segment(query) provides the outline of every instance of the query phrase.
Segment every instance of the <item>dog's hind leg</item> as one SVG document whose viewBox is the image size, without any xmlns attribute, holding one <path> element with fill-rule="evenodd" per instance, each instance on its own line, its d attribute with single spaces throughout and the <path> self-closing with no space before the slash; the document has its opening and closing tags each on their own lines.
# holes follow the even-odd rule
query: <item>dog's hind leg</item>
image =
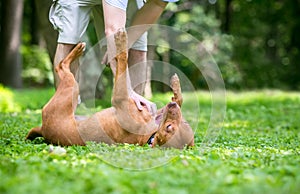
<svg viewBox="0 0 300 194">
<path fill-rule="evenodd" d="M 172 101 L 175 102 L 181 107 L 183 100 L 181 90 L 180 81 L 178 76 L 176 75 L 178 74 L 174 74 L 171 78 L 170 82 L 171 86 L 171 87 L 173 91 L 174 96 L 172 97 Z"/>
<path fill-rule="evenodd" d="M 77 59 L 78 57 L 82 55 L 85 48 L 85 43 L 78 43 L 64 59 L 57 65 L 56 69 L 55 69 L 58 74 L 61 80 L 64 76 L 63 74 L 66 72 L 70 72 L 70 67 L 71 63 Z"/>
<path fill-rule="evenodd" d="M 72 111 L 74 112 L 77 106 L 79 91 L 78 85 L 75 79 L 73 74 L 71 73 L 70 68 L 71 63 L 80 57 L 83 53 L 85 47 L 85 43 L 78 43 L 66 57 L 57 65 L 55 71 L 56 69 L 57 74 L 61 80 L 58 86 L 56 93 L 54 97 L 56 99 L 58 99 L 56 104 L 60 104 L 61 108 L 63 106 L 67 108 L 68 104 L 72 103 Z"/>
<path fill-rule="evenodd" d="M 27 135 L 25 139 L 32 140 L 33 140 L 38 137 L 42 137 L 41 127 L 36 127 L 32 129 L 31 129 Z"/>
<path fill-rule="evenodd" d="M 57 89 L 54 95 L 47 104 L 43 107 L 42 114 L 42 127 L 37 127 L 32 129 L 25 138 L 32 140 L 38 137 L 43 136 L 47 142 L 55 144 L 66 145 L 85 145 L 78 132 L 77 125 L 74 114 L 77 104 L 77 100 L 79 91 L 77 82 L 76 82 L 74 77 L 70 70 L 70 64 L 80 56 L 83 52 L 85 45 L 84 43 L 78 43 L 75 47 L 68 55 L 65 59 L 63 59 L 55 69 L 60 77 L 60 81 Z"/>
</svg>

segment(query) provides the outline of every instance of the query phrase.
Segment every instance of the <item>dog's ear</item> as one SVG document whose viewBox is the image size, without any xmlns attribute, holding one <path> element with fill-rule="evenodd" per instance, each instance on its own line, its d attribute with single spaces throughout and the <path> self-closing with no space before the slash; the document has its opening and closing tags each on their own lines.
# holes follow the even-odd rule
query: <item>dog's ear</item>
<svg viewBox="0 0 300 194">
<path fill-rule="evenodd" d="M 38 137 L 44 137 L 42 136 L 41 127 L 36 127 L 32 129 L 31 129 L 27 135 L 25 139 L 28 140 L 26 139 L 30 140 L 33 140 Z"/>
<path fill-rule="evenodd" d="M 194 146 L 194 133 L 192 129 L 189 124 L 185 121 L 182 121 L 179 126 L 181 139 L 183 145 L 187 145 L 185 146 L 190 147 Z"/>
<path fill-rule="evenodd" d="M 180 82 L 179 78 L 176 73 L 171 77 L 170 83 L 171 89 L 172 87 L 173 95 L 174 95 L 171 99 L 172 101 L 177 103 L 179 106 L 180 108 L 183 102 L 183 98 L 182 98 Z"/>
</svg>

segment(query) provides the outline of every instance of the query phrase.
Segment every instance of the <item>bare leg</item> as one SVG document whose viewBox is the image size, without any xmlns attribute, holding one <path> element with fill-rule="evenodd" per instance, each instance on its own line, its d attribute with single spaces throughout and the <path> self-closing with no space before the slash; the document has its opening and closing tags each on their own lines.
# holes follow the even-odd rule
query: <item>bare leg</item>
<svg viewBox="0 0 300 194">
<path fill-rule="evenodd" d="M 131 26 L 146 24 L 151 24 L 155 23 L 162 13 L 167 5 L 167 3 L 160 0 L 148 0 L 144 6 L 137 12 L 131 24 Z"/>
<path fill-rule="evenodd" d="M 107 62 L 109 63 L 114 75 L 115 75 L 116 71 L 116 60 L 115 62 L 116 51 L 114 42 L 114 38 L 113 34 L 115 34 L 119 29 L 124 28 L 125 28 L 126 20 L 126 11 L 108 4 L 105 0 L 102 1 L 103 7 L 104 21 L 105 29 L 105 33 L 107 40 L 107 58 L 108 58 Z"/>
<path fill-rule="evenodd" d="M 131 84 L 135 92 L 136 92 L 141 95 L 145 94 L 144 93 L 147 70 L 146 62 L 147 58 L 147 52 L 133 49 L 130 49 L 129 52 L 128 61 L 130 80 L 131 78 Z"/>
<path fill-rule="evenodd" d="M 129 48 L 137 39 L 137 38 L 141 36 L 144 32 L 148 30 L 149 26 L 144 24 L 154 24 L 158 19 L 164 10 L 164 9 L 167 5 L 167 3 L 160 0 L 148 0 L 143 7 L 139 10 L 138 10 L 131 23 L 131 26 L 141 25 L 145 25 L 145 26 L 138 29 L 134 28 L 129 29 L 128 34 L 128 38 Z"/>
<path fill-rule="evenodd" d="M 131 49 L 129 52 L 129 61 L 128 61 L 130 76 L 133 88 L 138 94 L 143 95 L 145 90 L 146 83 L 147 69 L 146 59 L 147 55 L 146 52 Z M 131 22 L 131 26 L 141 25 L 148 24 L 152 24 L 156 22 L 166 7 L 167 3 L 160 0 L 148 0 L 146 4 L 139 10 L 137 12 Z M 144 32 L 148 30 L 149 26 L 143 26 L 145 27 L 133 28 L 129 28 L 128 34 L 128 38 L 129 46 L 131 46 Z M 133 68 L 129 68 L 133 65 L 139 63 L 141 63 Z"/>
<path fill-rule="evenodd" d="M 66 44 L 58 43 L 57 46 L 55 55 L 54 60 L 54 69 L 58 66 L 61 61 L 67 56 L 74 47 L 76 45 L 70 44 Z M 76 75 L 79 65 L 78 60 L 75 60 L 72 64 L 70 69 L 75 78 L 77 78 Z M 56 71 L 54 71 L 54 76 L 55 86 L 56 90 L 59 84 L 60 80 L 58 76 Z"/>
<path fill-rule="evenodd" d="M 105 28 L 105 32 L 107 40 L 107 45 L 108 59 L 107 61 L 109 62 L 113 72 L 115 76 L 116 74 L 116 61 L 114 58 L 116 55 L 116 50 L 114 42 L 114 38 L 112 35 L 116 33 L 119 29 L 124 28 L 125 28 L 126 20 L 126 12 L 123 10 L 107 4 L 105 0 L 102 0 L 104 17 Z M 132 89 L 130 83 L 126 86 L 128 86 L 130 92 L 129 95 L 135 102 L 139 110 L 143 111 L 143 106 L 146 106 L 148 110 L 152 113 L 156 113 L 156 106 L 152 103 L 145 99 L 141 96 L 132 91 Z"/>
</svg>

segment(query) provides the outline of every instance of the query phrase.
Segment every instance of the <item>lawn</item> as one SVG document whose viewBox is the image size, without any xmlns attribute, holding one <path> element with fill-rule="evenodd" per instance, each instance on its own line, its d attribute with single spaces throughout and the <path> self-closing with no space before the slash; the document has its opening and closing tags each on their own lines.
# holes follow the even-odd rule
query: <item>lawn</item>
<svg viewBox="0 0 300 194">
<path fill-rule="evenodd" d="M 244 193 L 300 193 L 300 130 L 299 126 L 300 110 L 300 93 L 267 90 L 246 92 L 227 92 L 226 116 L 216 140 L 210 147 L 204 148 L 201 143 L 205 137 L 210 118 L 211 110 L 210 96 L 208 92 L 201 91 L 197 92 L 198 99 L 192 99 L 187 97 L 185 103 L 188 108 L 183 110 L 187 120 L 199 122 L 195 131 L 196 146 L 192 149 L 179 150 L 173 149 L 163 149 L 126 145 L 108 146 L 104 144 L 90 144 L 85 147 L 74 146 L 62 148 L 45 144 L 41 138 L 32 142 L 24 140 L 25 135 L 33 127 L 41 124 L 41 108 L 53 93 L 52 89 L 9 91 L 9 102 L 5 109 L 1 109 L 0 118 L 0 193 L 61 193 L 65 194 L 82 193 L 182 193 Z M 168 101 L 170 94 L 157 94 L 152 100 L 162 104 Z M 200 114 L 195 116 L 190 112 L 195 102 L 200 104 Z"/>
</svg>

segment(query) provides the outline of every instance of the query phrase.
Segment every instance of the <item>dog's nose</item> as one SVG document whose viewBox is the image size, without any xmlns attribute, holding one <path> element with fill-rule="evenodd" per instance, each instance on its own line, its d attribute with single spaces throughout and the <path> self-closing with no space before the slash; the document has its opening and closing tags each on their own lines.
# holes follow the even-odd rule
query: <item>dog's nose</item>
<svg viewBox="0 0 300 194">
<path fill-rule="evenodd" d="M 170 108 L 178 105 L 177 104 L 176 102 L 171 102 L 168 104 L 168 108 Z"/>
</svg>

